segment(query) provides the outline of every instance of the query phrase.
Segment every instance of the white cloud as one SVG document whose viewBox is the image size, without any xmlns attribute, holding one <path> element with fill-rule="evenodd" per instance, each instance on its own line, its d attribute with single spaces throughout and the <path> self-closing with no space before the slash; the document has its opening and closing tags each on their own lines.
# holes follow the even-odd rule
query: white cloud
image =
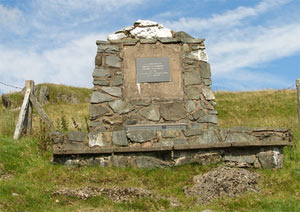
<svg viewBox="0 0 300 212">
<path fill-rule="evenodd" d="M 251 22 L 250 17 L 254 17 L 259 20 L 263 20 L 261 16 L 268 14 L 272 10 L 280 9 L 282 5 L 287 4 L 290 0 L 265 0 L 252 7 L 239 7 L 235 9 L 227 11 L 221 14 L 216 14 L 206 19 L 192 17 L 182 18 L 177 21 L 164 23 L 169 27 L 172 26 L 173 28 L 197 33 L 206 34 L 206 43 L 208 55 L 211 63 L 213 76 L 215 80 L 214 84 L 218 87 L 233 89 L 233 84 L 236 85 L 235 89 L 240 89 L 245 90 L 245 88 L 252 89 L 274 85 L 281 85 L 285 88 L 289 83 L 275 76 L 271 77 L 270 73 L 261 73 L 255 72 L 252 70 L 262 64 L 289 56 L 296 54 L 300 52 L 300 24 L 297 22 L 298 14 L 294 20 L 292 19 L 296 16 L 292 13 L 288 14 L 282 19 L 268 16 L 266 20 L 255 23 Z M 232 83 L 229 83 L 230 79 Z"/>
<path fill-rule="evenodd" d="M 242 20 L 253 16 L 257 16 L 271 9 L 290 2 L 290 0 L 264 0 L 254 7 L 238 7 L 235 9 L 227 11 L 221 14 L 216 14 L 212 15 L 212 17 L 207 19 L 190 17 L 191 18 L 181 18 L 177 21 L 173 22 L 165 22 L 167 26 L 175 30 L 184 30 L 192 32 L 195 31 L 203 31 L 208 29 L 212 30 L 216 30 L 219 28 L 223 29 L 226 28 L 232 28 L 233 26 L 240 25 Z"/>
<path fill-rule="evenodd" d="M 31 14 L 27 14 L 26 19 L 31 30 L 29 36 L 34 41 L 31 45 L 16 46 L 12 38 L 10 43 L 0 43 L 0 81 L 13 85 L 24 86 L 24 79 L 31 79 L 38 83 L 49 82 L 88 87 L 92 87 L 92 77 L 93 63 L 96 52 L 95 40 L 100 39 L 105 40 L 108 33 L 99 33 L 99 28 L 105 25 L 105 31 L 115 27 L 119 28 L 118 24 L 125 22 L 135 16 L 133 12 L 128 15 L 127 10 L 134 11 L 143 3 L 150 0 L 89 0 L 85 1 L 77 0 L 46 0 L 40 1 L 34 0 L 34 8 Z M 206 43 L 212 69 L 214 84 L 217 88 L 242 90 L 266 87 L 272 87 L 272 83 L 284 87 L 287 82 L 269 73 L 257 73 L 252 70 L 259 65 L 294 54 L 300 51 L 300 23 L 290 18 L 291 14 L 285 14 L 285 20 L 281 20 L 281 17 L 272 17 L 262 21 L 261 16 L 281 9 L 281 6 L 289 2 L 288 0 L 265 0 L 252 7 L 239 7 L 219 14 L 215 14 L 208 18 L 190 17 L 183 17 L 174 22 L 168 21 L 163 23 L 166 27 L 176 30 L 183 30 L 190 33 L 205 34 L 207 39 Z M 0 5 L 0 33 L 2 29 L 18 30 L 20 23 L 24 25 L 24 14 L 16 8 L 10 9 Z M 175 19 L 171 10 L 154 16 L 158 19 Z M 185 12 L 179 10 L 175 17 L 181 16 Z M 252 19 L 260 21 L 251 24 Z M 4 89 L 1 85 L 0 91 Z M 5 91 L 10 91 L 7 87 Z"/>
<path fill-rule="evenodd" d="M 147 0 L 109 0 L 111 1 L 103 0 L 84 0 L 86 1 L 78 0 L 63 0 L 65 1 L 57 0 L 42 0 L 44 1 L 35 0 L 37 5 L 38 5 L 43 9 L 47 9 L 52 12 L 55 11 L 61 15 L 63 16 L 68 14 L 69 13 L 81 11 L 97 12 L 99 14 L 103 13 L 105 11 L 110 11 L 114 9 L 118 9 L 124 7 L 132 6 L 141 4 L 142 3 Z"/>
<path fill-rule="evenodd" d="M 274 75 L 267 73 L 255 72 L 247 70 L 237 70 L 239 71 L 235 71 L 225 74 L 227 75 L 217 75 L 213 77 L 214 82 L 213 85 L 216 90 L 230 90 L 245 91 L 250 89 L 251 87 L 251 90 L 257 90 L 263 88 L 267 89 L 270 88 L 286 88 L 288 83 L 286 80 L 282 79 L 279 78 Z"/>
<path fill-rule="evenodd" d="M 29 51 L 28 49 L 16 50 L 9 49 L 3 46 L 0 46 L 0 81 L 10 84 L 20 86 L 24 86 L 24 80 L 29 79 L 33 80 L 37 83 L 50 82 L 60 84 L 73 85 L 85 87 L 92 87 L 92 79 L 91 74 L 93 70 L 94 58 L 96 54 L 96 46 L 95 42 L 96 40 L 105 38 L 104 34 L 92 34 L 76 40 L 71 41 L 64 46 L 60 48 L 39 52 Z M 1 86 L 2 92 L 11 90 L 8 86 L 7 88 Z"/>
<path fill-rule="evenodd" d="M 15 8 L 7 8 L 0 4 L 0 32 L 5 33 L 3 32 L 12 31 L 19 34 L 23 32 L 24 31 L 24 27 L 22 27 L 22 25 L 24 22 L 24 18 L 23 14 L 19 9 Z"/>
<path fill-rule="evenodd" d="M 300 34 L 300 24 L 296 23 L 291 23 L 287 25 L 259 29 L 255 28 L 246 31 L 249 33 L 245 36 L 239 37 L 243 32 L 236 31 L 230 35 L 224 38 L 220 42 L 211 43 L 209 50 L 211 61 L 215 74 L 219 74 L 223 72 L 229 72 L 241 68 L 250 67 L 254 67 L 259 64 L 292 55 L 300 51 L 300 44 L 299 40 Z"/>
</svg>

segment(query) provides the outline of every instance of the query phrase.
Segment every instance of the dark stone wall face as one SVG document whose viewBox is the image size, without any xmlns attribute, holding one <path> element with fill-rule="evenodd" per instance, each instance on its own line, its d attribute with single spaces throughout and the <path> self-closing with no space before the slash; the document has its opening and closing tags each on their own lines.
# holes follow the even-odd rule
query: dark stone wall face
<svg viewBox="0 0 300 212">
<path fill-rule="evenodd" d="M 197 141 L 196 133 L 190 133 L 194 125 L 198 123 L 203 128 L 207 128 L 211 126 L 216 126 L 218 122 L 215 99 L 214 95 L 210 87 L 211 83 L 211 77 L 210 66 L 207 62 L 204 43 L 203 39 L 184 38 L 180 38 L 180 34 L 175 38 L 166 38 L 146 40 L 124 39 L 112 42 L 98 41 L 97 44 L 98 48 L 95 60 L 95 68 L 93 74 L 94 89 L 91 99 L 90 112 L 91 122 L 90 127 L 89 146 L 103 146 L 103 141 L 108 143 L 104 146 L 125 146 L 146 145 L 150 146 L 155 145 L 166 144 L 165 140 L 157 130 L 150 127 L 140 130 L 138 128 L 133 130 L 128 130 L 127 126 L 150 125 L 166 125 L 162 132 L 164 135 L 175 133 L 177 138 L 192 143 Z M 171 82 L 141 83 L 137 85 L 137 76 L 135 63 L 137 58 L 150 58 L 153 57 L 161 57 L 168 58 L 170 67 Z M 110 138 L 115 138 L 114 141 L 107 139 L 100 139 L 101 135 L 95 136 L 95 134 L 115 134 Z M 170 129 L 170 124 L 176 125 L 185 123 L 185 130 L 179 129 Z M 122 141 L 115 141 L 120 136 L 116 136 L 115 131 L 122 135 Z M 147 135 L 153 135 L 146 139 Z"/>
</svg>

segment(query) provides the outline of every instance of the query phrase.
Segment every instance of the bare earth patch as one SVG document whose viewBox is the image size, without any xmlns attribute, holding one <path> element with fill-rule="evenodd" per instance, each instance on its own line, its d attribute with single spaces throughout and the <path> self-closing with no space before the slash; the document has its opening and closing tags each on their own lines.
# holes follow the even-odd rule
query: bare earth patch
<svg viewBox="0 0 300 212">
<path fill-rule="evenodd" d="M 0 160 L 0 181 L 5 180 L 9 180 L 13 178 L 13 175 L 6 173 L 4 173 L 4 166 L 1 162 Z"/>
<path fill-rule="evenodd" d="M 9 180 L 13 178 L 13 175 L 9 174 L 2 174 L 2 176 L 0 172 L 0 181 L 5 180 Z"/>
<path fill-rule="evenodd" d="M 85 200 L 89 198 L 89 197 L 93 197 L 101 195 L 103 195 L 111 199 L 112 201 L 117 202 L 132 202 L 136 200 L 137 199 L 146 197 L 150 198 L 159 199 L 165 199 L 170 201 L 170 206 L 175 207 L 176 207 L 180 206 L 180 202 L 175 198 L 173 197 L 165 198 L 158 195 L 153 194 L 152 192 L 145 189 L 140 188 L 136 187 L 129 187 L 125 188 L 117 187 L 110 188 L 90 187 L 83 187 L 81 188 L 73 189 L 67 188 L 63 188 L 53 193 L 53 195 L 58 195 L 71 196 L 80 199 Z"/>
<path fill-rule="evenodd" d="M 137 198 L 148 197 L 154 197 L 154 196 L 150 191 L 140 188 L 122 188 L 116 187 L 110 188 L 88 187 L 82 187 L 84 188 L 72 189 L 64 188 L 57 191 L 52 194 L 57 195 L 62 195 L 75 197 L 79 199 L 85 200 L 91 197 L 100 195 L 104 195 L 111 199 L 115 202 L 131 201 Z"/>
<path fill-rule="evenodd" d="M 195 184 L 192 188 L 185 187 L 184 191 L 187 195 L 196 196 L 197 200 L 200 204 L 205 204 L 211 201 L 215 198 L 217 198 L 225 196 L 234 197 L 241 194 L 245 192 L 256 192 L 260 191 L 258 184 L 258 181 L 260 177 L 257 173 L 244 169 L 238 168 L 233 168 L 221 166 L 201 175 L 194 176 L 193 180 Z"/>
</svg>

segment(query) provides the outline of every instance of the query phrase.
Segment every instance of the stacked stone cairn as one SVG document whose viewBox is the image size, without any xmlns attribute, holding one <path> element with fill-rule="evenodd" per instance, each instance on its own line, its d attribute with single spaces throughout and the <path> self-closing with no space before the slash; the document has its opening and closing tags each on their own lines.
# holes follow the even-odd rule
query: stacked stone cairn
<svg viewBox="0 0 300 212">
<path fill-rule="evenodd" d="M 90 103 L 90 131 L 87 137 L 84 133 L 72 132 L 62 138 L 58 135 L 54 142 L 54 155 L 104 153 L 110 154 L 121 153 L 133 153 L 134 159 L 130 156 L 119 156 L 133 166 L 135 162 L 130 162 L 128 157 L 137 162 L 138 155 L 149 155 L 148 153 L 167 151 L 167 156 L 156 157 L 157 155 L 150 154 L 152 162 L 147 158 L 142 158 L 143 163 L 138 167 L 145 167 L 150 164 L 164 164 L 168 161 L 175 165 L 180 165 L 191 162 L 199 162 L 204 163 L 210 160 L 206 153 L 210 153 L 214 161 L 226 161 L 247 164 L 253 166 L 267 168 L 282 167 L 282 148 L 292 142 L 290 130 L 281 129 L 239 127 L 228 129 L 223 129 L 216 127 L 218 122 L 215 98 L 211 88 L 211 73 L 207 55 L 205 50 L 204 39 L 196 39 L 184 32 L 174 32 L 153 21 L 138 20 L 133 25 L 108 36 L 108 41 L 97 41 L 97 54 L 95 58 L 95 68 L 93 72 L 93 82 L 94 86 Z M 124 48 L 139 45 L 158 45 L 162 46 L 175 45 L 180 46 L 180 65 L 182 81 L 183 97 L 173 100 L 149 98 L 127 98 L 124 93 L 125 81 L 123 58 Z M 119 165 L 115 157 L 109 156 L 108 160 L 102 157 L 94 159 L 92 163 L 106 164 L 102 161 L 110 161 L 114 165 Z M 161 163 L 157 163 L 157 158 L 163 159 Z"/>
<path fill-rule="evenodd" d="M 93 73 L 94 81 L 94 90 L 91 99 L 90 111 L 91 121 L 91 132 L 89 142 L 89 146 L 108 146 L 112 145 L 123 146 L 144 146 L 178 144 L 189 144 L 188 141 L 195 142 L 201 142 L 201 129 L 210 126 L 217 124 L 217 112 L 215 109 L 215 97 L 210 87 L 211 83 L 211 77 L 210 66 L 207 62 L 208 59 L 205 50 L 204 39 L 196 39 L 184 32 L 174 32 L 155 22 L 138 20 L 133 26 L 125 28 L 113 34 L 108 36 L 108 42 L 104 41 L 97 41 L 98 49 L 95 61 L 95 68 Z M 151 100 L 130 101 L 124 99 L 123 90 L 123 84 L 124 76 L 122 72 L 122 57 L 120 53 L 125 45 L 135 45 L 139 43 L 147 45 L 159 42 L 165 45 L 172 44 L 177 44 L 181 46 L 182 50 L 182 72 L 184 87 L 184 97 L 183 101 L 175 101 L 163 102 Z M 166 123 L 188 123 L 188 129 L 183 130 L 163 130 L 159 132 L 156 130 L 126 130 L 126 126 L 142 124 L 163 124 Z"/>
</svg>

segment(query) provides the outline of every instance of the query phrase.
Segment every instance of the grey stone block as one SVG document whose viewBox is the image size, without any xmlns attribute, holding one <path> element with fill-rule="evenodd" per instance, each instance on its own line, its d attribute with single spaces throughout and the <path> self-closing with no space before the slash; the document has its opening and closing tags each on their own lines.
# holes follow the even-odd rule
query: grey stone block
<svg viewBox="0 0 300 212">
<path fill-rule="evenodd" d="M 119 114 L 122 114 L 127 113 L 135 109 L 134 108 L 130 103 L 129 103 L 122 100 L 115 100 L 111 102 L 109 102 L 109 106 L 113 109 L 113 111 Z"/>
<path fill-rule="evenodd" d="M 196 153 L 196 154 L 184 156 L 176 159 L 175 162 L 175 166 L 178 166 L 190 163 L 194 163 L 204 165 L 217 163 L 222 161 L 222 157 L 220 154 L 216 153 Z"/>
<path fill-rule="evenodd" d="M 166 146 L 181 145 L 186 145 L 188 144 L 187 140 L 180 138 L 170 138 L 168 139 L 163 139 L 160 141 L 158 141 L 160 142 L 155 144 L 158 146 Z"/>
<path fill-rule="evenodd" d="M 213 129 L 207 129 L 209 130 L 204 130 L 202 135 L 195 137 L 194 142 L 194 143 L 199 144 L 197 143 L 202 144 L 214 143 L 218 143 L 220 142 L 215 130 Z"/>
<path fill-rule="evenodd" d="M 134 164 L 139 168 L 162 168 L 170 166 L 166 162 L 156 158 L 147 156 L 137 156 L 136 158 L 135 156 Z"/>
<path fill-rule="evenodd" d="M 185 89 L 185 92 L 188 99 L 197 100 L 200 98 L 200 93 L 199 88 L 195 87 L 189 87 Z"/>
<path fill-rule="evenodd" d="M 95 58 L 95 65 L 97 66 L 101 66 L 102 64 L 102 55 L 101 54 L 97 54 Z"/>
<path fill-rule="evenodd" d="M 112 86 L 119 86 L 123 84 L 123 77 L 120 75 L 115 75 L 112 79 Z"/>
<path fill-rule="evenodd" d="M 208 114 L 213 115 L 217 115 L 219 113 L 215 110 L 208 110 Z"/>
<path fill-rule="evenodd" d="M 201 44 L 206 40 L 201 38 L 197 38 L 195 39 L 187 40 L 187 42 L 185 43 L 192 44 Z"/>
<path fill-rule="evenodd" d="M 86 133 L 82 132 L 68 132 L 68 140 L 70 141 L 79 142 L 83 142 L 85 141 L 87 137 Z"/>
<path fill-rule="evenodd" d="M 110 111 L 105 107 L 101 105 L 90 105 L 89 112 L 90 115 L 92 119 L 95 119 L 109 113 Z"/>
<path fill-rule="evenodd" d="M 192 36 L 185 32 L 181 31 L 177 32 L 176 31 L 175 38 L 176 38 L 180 40 L 182 41 L 180 42 L 187 43 L 191 43 L 196 42 L 197 39 L 193 38 Z M 203 43 L 203 40 L 202 41 Z"/>
<path fill-rule="evenodd" d="M 261 152 L 257 154 L 257 156 L 261 165 L 262 168 L 270 169 L 273 168 L 282 168 L 283 160 L 283 155 L 278 151 L 273 151 L 272 150 L 265 152 Z"/>
<path fill-rule="evenodd" d="M 211 75 L 210 64 L 205 62 L 200 62 L 199 66 L 200 68 L 200 73 L 202 78 L 209 79 L 211 78 Z"/>
<path fill-rule="evenodd" d="M 189 52 L 190 50 L 190 49 L 189 45 L 184 43 L 182 46 L 182 51 L 185 52 Z M 192 61 L 192 63 L 193 63 L 193 62 Z"/>
<path fill-rule="evenodd" d="M 86 145 L 84 143 L 80 142 L 76 142 L 72 143 L 65 143 L 63 146 L 64 150 L 67 150 L 71 152 L 71 151 L 75 151 L 76 152 L 81 151 L 86 148 Z"/>
<path fill-rule="evenodd" d="M 188 137 L 190 136 L 201 135 L 203 133 L 201 129 L 188 129 L 184 131 L 184 135 Z"/>
<path fill-rule="evenodd" d="M 111 83 L 107 80 L 94 79 L 93 84 L 96 85 L 103 86 L 107 86 Z"/>
<path fill-rule="evenodd" d="M 153 105 L 152 105 L 150 106 L 149 106 L 140 110 L 140 114 L 147 119 L 153 121 L 159 121 L 160 119 L 160 114 L 158 109 Z"/>
<path fill-rule="evenodd" d="M 218 119 L 217 115 L 213 115 L 207 114 L 201 117 L 199 117 L 198 122 L 203 123 L 209 123 L 216 124 L 218 123 Z"/>
<path fill-rule="evenodd" d="M 161 134 L 163 138 L 174 138 L 179 137 L 180 133 L 178 130 L 165 130 L 161 131 Z"/>
<path fill-rule="evenodd" d="M 180 39 L 173 38 L 163 37 L 162 38 L 158 38 L 158 40 L 162 43 L 166 44 L 173 43 L 179 43 L 180 41 Z"/>
<path fill-rule="evenodd" d="M 202 129 L 206 126 L 204 124 L 200 123 L 193 122 L 192 124 L 191 122 L 190 129 Z"/>
<path fill-rule="evenodd" d="M 132 45 L 137 45 L 135 44 L 139 41 L 137 39 L 127 38 L 121 40 L 122 43 L 124 43 L 122 44 L 126 46 L 127 44 L 127 46 Z"/>
<path fill-rule="evenodd" d="M 100 68 L 95 68 L 92 75 L 94 76 L 92 77 L 109 77 L 111 76 L 109 71 L 108 69 Z"/>
<path fill-rule="evenodd" d="M 117 53 L 121 50 L 120 49 L 118 45 L 110 45 L 104 44 L 100 44 L 98 45 L 98 49 L 97 51 L 101 53 Z"/>
<path fill-rule="evenodd" d="M 131 131 L 127 131 L 127 136 L 130 140 L 134 142 L 141 143 L 157 138 L 157 132 L 152 130 L 133 130 Z"/>
<path fill-rule="evenodd" d="M 122 92 L 121 88 L 117 87 L 102 87 L 101 89 L 105 92 L 112 96 L 121 97 L 122 97 Z"/>
<path fill-rule="evenodd" d="M 157 41 L 158 40 L 153 38 L 151 39 L 140 39 L 140 43 L 143 44 L 155 44 Z"/>
<path fill-rule="evenodd" d="M 54 144 L 63 143 L 65 139 L 64 140 L 65 136 L 64 133 L 58 131 L 50 133 L 50 137 L 52 138 Z"/>
<path fill-rule="evenodd" d="M 250 135 L 247 133 L 234 133 L 230 132 L 230 134 L 229 132 L 225 141 L 226 142 L 236 143 L 237 141 L 238 143 L 245 142 L 257 142 L 258 140 L 255 136 L 251 135 Z"/>
<path fill-rule="evenodd" d="M 196 103 L 195 102 L 191 100 L 187 100 L 185 103 L 185 108 L 188 113 L 189 113 L 195 110 L 196 108 Z"/>
<path fill-rule="evenodd" d="M 205 116 L 205 112 L 201 109 L 199 109 L 193 113 L 192 112 L 192 116 L 193 120 L 197 120 L 201 117 Z"/>
<path fill-rule="evenodd" d="M 108 142 L 105 135 L 105 132 L 91 132 L 88 134 L 89 140 L 89 147 L 99 146 L 101 147 L 108 146 Z"/>
<path fill-rule="evenodd" d="M 106 44 L 109 45 L 109 42 L 105 40 L 106 41 L 100 40 L 96 40 L 96 45 Z"/>
<path fill-rule="evenodd" d="M 215 96 L 210 87 L 203 87 L 202 90 L 202 92 L 206 100 L 214 100 L 215 98 Z"/>
<path fill-rule="evenodd" d="M 112 101 L 113 99 L 112 97 L 106 94 L 104 94 L 98 91 L 94 91 L 92 94 L 91 99 L 91 103 L 100 103 Z"/>
<path fill-rule="evenodd" d="M 183 76 L 184 82 L 184 84 L 185 86 L 190 85 L 197 85 L 201 84 L 201 80 L 200 75 L 197 71 L 194 70 L 190 72 L 185 72 Z"/>
<path fill-rule="evenodd" d="M 186 117 L 186 112 L 183 104 L 178 102 L 174 102 L 172 103 L 164 103 L 160 105 L 160 111 L 161 115 L 165 120 L 169 120 L 174 121 L 182 119 Z"/>
<path fill-rule="evenodd" d="M 254 155 L 244 155 L 242 153 L 233 155 L 228 154 L 223 157 L 224 161 L 228 161 L 232 162 L 243 163 L 254 164 L 255 160 L 256 160 L 256 156 Z"/>
<path fill-rule="evenodd" d="M 127 139 L 125 130 L 121 130 L 123 131 L 116 131 L 112 132 L 112 144 L 122 146 L 128 146 L 128 141 Z"/>
<path fill-rule="evenodd" d="M 105 61 L 107 65 L 111 67 L 120 68 L 121 66 L 121 62 L 122 62 L 121 58 L 115 55 L 109 55 L 111 56 L 106 56 L 106 60 Z"/>
<path fill-rule="evenodd" d="M 203 44 L 201 43 L 200 45 L 198 44 L 191 45 L 191 49 L 194 50 L 205 49 L 205 46 L 203 42 Z"/>
</svg>

